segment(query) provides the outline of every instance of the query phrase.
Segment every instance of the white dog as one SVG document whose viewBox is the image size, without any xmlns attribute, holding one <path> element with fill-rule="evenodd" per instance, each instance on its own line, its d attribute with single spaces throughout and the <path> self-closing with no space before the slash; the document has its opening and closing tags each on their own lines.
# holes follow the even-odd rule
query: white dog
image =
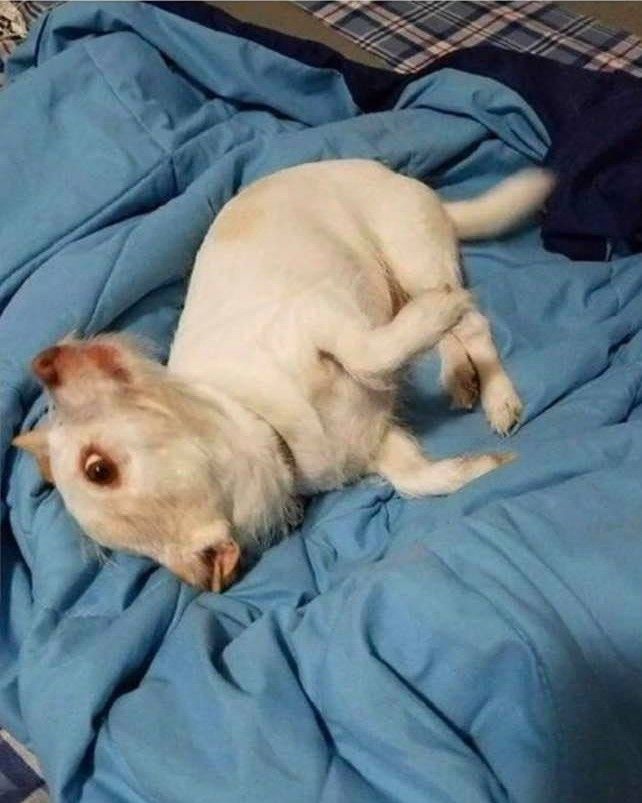
<svg viewBox="0 0 642 803">
<path fill-rule="evenodd" d="M 44 474 L 56 484 L 67 506 L 87 533 L 101 544 L 149 555 L 190 583 L 218 591 L 234 578 L 242 549 L 284 532 L 296 517 L 299 496 L 334 488 L 367 474 L 380 474 L 404 495 L 448 494 L 510 459 L 505 453 L 432 460 L 393 418 L 398 372 L 416 355 L 438 344 L 443 365 L 442 379 L 456 406 L 470 408 L 479 394 L 491 428 L 506 435 L 518 421 L 522 405 L 493 345 L 489 324 L 462 287 L 456 238 L 481 238 L 505 231 L 539 208 L 552 188 L 551 176 L 542 170 L 523 171 L 477 199 L 445 204 L 425 185 L 366 160 L 341 160 L 295 166 L 254 183 L 226 205 L 213 224 L 199 252 L 167 369 L 150 360 L 123 337 L 106 335 L 83 341 L 67 340 L 39 354 L 32 366 L 55 402 L 46 425 L 16 438 L 15 444 L 35 453 Z"/>
</svg>

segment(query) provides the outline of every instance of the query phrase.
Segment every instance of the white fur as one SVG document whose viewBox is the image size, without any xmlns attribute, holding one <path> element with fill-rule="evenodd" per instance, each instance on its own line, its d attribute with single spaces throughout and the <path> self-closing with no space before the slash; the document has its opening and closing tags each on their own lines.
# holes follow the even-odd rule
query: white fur
<svg viewBox="0 0 642 803">
<path fill-rule="evenodd" d="M 185 307 L 171 353 L 169 369 L 190 381 L 197 379 L 232 396 L 265 418 L 287 441 L 295 456 L 304 482 L 314 490 L 340 480 L 348 455 L 367 471 L 390 413 L 391 395 L 373 398 L 363 386 L 386 378 L 420 352 L 435 345 L 451 327 L 464 358 L 467 354 L 480 375 L 482 399 L 492 427 L 503 434 L 516 424 L 521 406 L 493 345 L 488 324 L 462 290 L 454 226 L 471 236 L 502 230 L 536 210 L 553 184 L 548 172 L 525 170 L 477 199 L 444 205 L 425 184 L 397 175 L 379 164 L 361 159 L 309 164 L 285 170 L 255 183 L 228 203 L 213 225 L 197 257 Z M 316 398 L 330 371 L 333 388 L 350 385 L 350 398 L 345 410 L 338 411 L 335 393 Z M 394 316 L 390 288 L 404 294 L 408 303 Z M 345 370 L 336 372 L 320 354 L 329 354 Z M 350 438 L 348 419 L 365 422 Z"/>
<path fill-rule="evenodd" d="M 296 515 L 297 496 L 334 488 L 369 473 L 379 473 L 404 494 L 447 494 L 506 461 L 507 455 L 486 455 L 431 461 L 393 418 L 399 371 L 416 355 L 438 344 L 443 362 L 442 379 L 457 406 L 472 407 L 479 391 L 491 427 L 505 435 L 519 420 L 521 402 L 499 359 L 488 323 L 461 285 L 456 234 L 475 237 L 503 231 L 537 209 L 551 188 L 551 178 L 542 171 L 526 171 L 476 199 L 443 205 L 431 189 L 371 161 L 347 160 L 309 164 L 281 171 L 248 187 L 222 209 L 198 253 L 166 373 L 117 338 L 102 339 L 115 350 L 128 378 L 102 375 L 89 341 L 68 346 L 60 366 L 63 381 L 52 389 L 57 411 L 47 437 L 52 474 L 70 509 L 99 542 L 150 554 L 193 583 L 208 584 L 196 556 L 233 535 L 243 546 L 284 530 Z M 91 488 L 78 466 L 78 452 L 89 443 L 96 444 L 119 463 L 122 482 L 115 488 Z"/>
<path fill-rule="evenodd" d="M 457 236 L 462 240 L 484 239 L 506 233 L 518 225 L 530 214 L 544 203 L 554 186 L 554 180 L 551 174 L 540 169 L 534 168 L 524 170 L 510 177 L 477 199 L 445 203 L 446 212 L 453 222 Z"/>
</svg>

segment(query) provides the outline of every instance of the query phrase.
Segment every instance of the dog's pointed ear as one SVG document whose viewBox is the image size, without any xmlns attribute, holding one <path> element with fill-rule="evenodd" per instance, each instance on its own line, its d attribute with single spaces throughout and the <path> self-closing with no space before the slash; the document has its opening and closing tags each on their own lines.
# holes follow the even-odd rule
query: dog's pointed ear
<svg viewBox="0 0 642 803">
<path fill-rule="evenodd" d="M 41 427 L 27 432 L 22 433 L 14 438 L 12 444 L 16 447 L 28 451 L 33 454 L 36 459 L 43 478 L 46 482 L 53 484 L 53 479 L 49 456 L 48 433 L 47 427 Z"/>
</svg>

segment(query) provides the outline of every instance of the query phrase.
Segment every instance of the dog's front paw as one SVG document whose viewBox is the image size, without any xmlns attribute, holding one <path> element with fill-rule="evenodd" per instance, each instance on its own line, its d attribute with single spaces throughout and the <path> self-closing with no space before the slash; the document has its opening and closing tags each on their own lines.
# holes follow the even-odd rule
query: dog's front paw
<svg viewBox="0 0 642 803">
<path fill-rule="evenodd" d="M 474 307 L 471 293 L 463 288 L 448 287 L 428 291 L 421 297 L 425 307 L 427 320 L 437 321 L 437 328 L 444 334 L 458 323 L 465 314 Z"/>
<path fill-rule="evenodd" d="M 482 393 L 482 405 L 491 428 L 500 435 L 505 436 L 511 433 L 519 423 L 523 410 L 523 405 L 513 385 L 508 376 L 500 374 L 492 379 Z"/>
<path fill-rule="evenodd" d="M 458 288 L 448 288 L 444 291 L 446 295 L 446 303 L 449 308 L 449 314 L 453 321 L 452 325 L 454 325 L 468 312 L 474 308 L 473 295 L 467 290 L 458 286 Z"/>
</svg>

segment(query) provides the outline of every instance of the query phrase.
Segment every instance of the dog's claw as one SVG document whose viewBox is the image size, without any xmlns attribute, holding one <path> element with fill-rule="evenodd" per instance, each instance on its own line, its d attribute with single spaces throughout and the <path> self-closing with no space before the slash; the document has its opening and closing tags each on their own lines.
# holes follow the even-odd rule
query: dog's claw
<svg viewBox="0 0 642 803">
<path fill-rule="evenodd" d="M 503 387 L 493 387 L 492 391 L 485 393 L 482 402 L 490 426 L 496 433 L 504 437 L 514 433 L 518 426 L 523 412 L 523 405 L 507 376 L 502 383 Z"/>
</svg>

